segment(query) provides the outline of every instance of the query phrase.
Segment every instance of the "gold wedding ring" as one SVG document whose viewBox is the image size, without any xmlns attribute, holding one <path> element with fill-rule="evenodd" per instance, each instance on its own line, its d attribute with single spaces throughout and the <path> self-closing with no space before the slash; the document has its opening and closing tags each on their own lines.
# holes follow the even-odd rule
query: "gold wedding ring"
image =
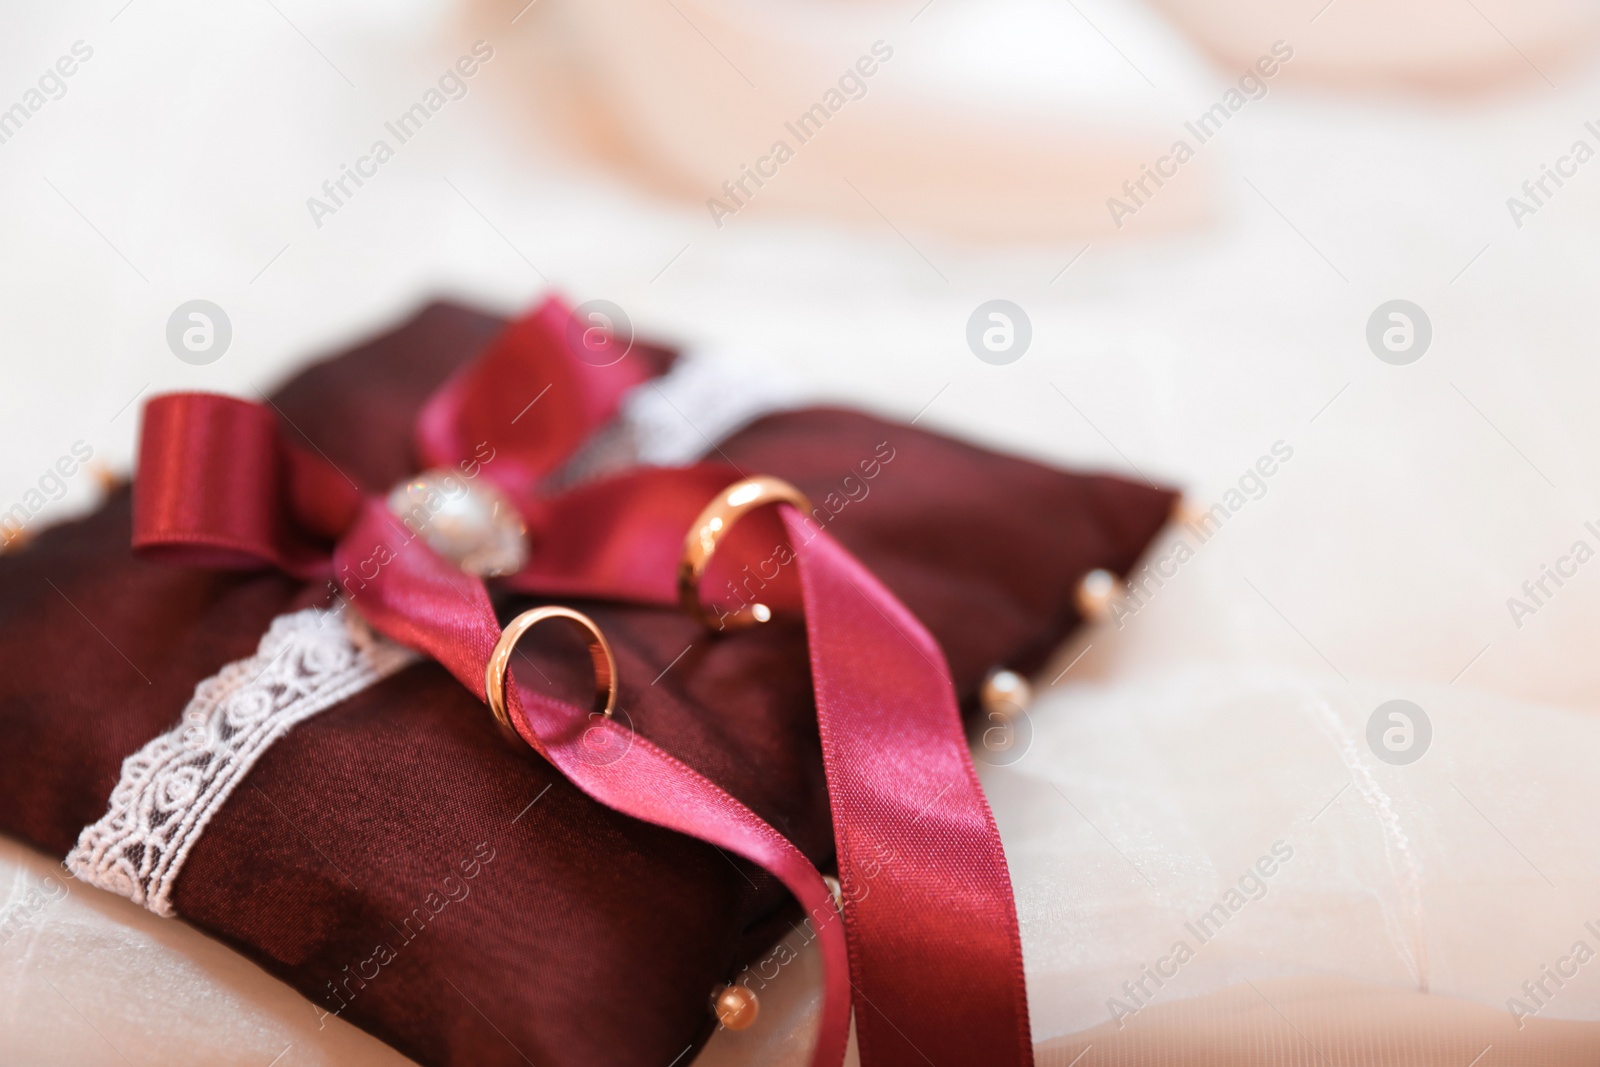
<svg viewBox="0 0 1600 1067">
<path fill-rule="evenodd" d="M 738 520 L 751 510 L 774 503 L 788 503 L 808 514 L 813 506 L 799 489 L 777 477 L 759 476 L 735 483 L 718 494 L 702 511 L 686 535 L 683 554 L 678 570 L 678 587 L 680 603 L 685 612 L 708 629 L 735 629 L 766 621 L 771 617 L 771 610 L 762 603 L 747 604 L 736 611 L 712 617 L 700 600 L 699 585 L 720 540 Z"/>
<path fill-rule="evenodd" d="M 525 611 L 512 620 L 504 629 L 489 659 L 485 673 L 485 695 L 491 710 L 500 723 L 514 731 L 506 705 L 506 682 L 511 656 L 518 642 L 526 632 L 541 622 L 558 618 L 571 620 L 588 631 L 589 639 L 588 647 L 595 671 L 597 701 L 603 697 L 605 703 L 603 715 L 612 717 L 617 697 L 616 670 L 614 656 L 607 640 L 595 622 L 583 613 L 562 606 L 544 606 Z"/>
</svg>

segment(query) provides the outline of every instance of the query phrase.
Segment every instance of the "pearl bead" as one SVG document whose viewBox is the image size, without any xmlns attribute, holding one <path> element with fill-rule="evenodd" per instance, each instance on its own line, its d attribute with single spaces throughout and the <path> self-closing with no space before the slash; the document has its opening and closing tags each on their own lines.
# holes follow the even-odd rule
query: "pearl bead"
<svg viewBox="0 0 1600 1067">
<path fill-rule="evenodd" d="M 1004 668 L 995 668 L 989 672 L 980 690 L 980 706 L 985 713 L 1005 717 L 1009 717 L 1027 709 L 1031 704 L 1033 694 L 1031 684 L 1019 674 Z"/>
<path fill-rule="evenodd" d="M 755 993 L 747 987 L 735 984 L 723 987 L 714 997 L 714 1007 L 720 1023 L 729 1030 L 740 1031 L 747 1029 L 755 1023 L 759 1014 L 759 1001 Z"/>
<path fill-rule="evenodd" d="M 1077 588 L 1075 599 L 1080 614 L 1089 621 L 1098 622 L 1107 617 L 1114 602 L 1123 595 L 1124 588 L 1120 580 L 1108 570 L 1096 569 L 1086 573 Z"/>
<path fill-rule="evenodd" d="M 525 524 L 516 508 L 506 496 L 482 479 L 469 479 L 451 469 L 428 470 L 393 488 L 387 499 L 387 508 L 415 535 L 419 535 L 435 551 L 470 574 L 487 577 L 517 572 L 527 563 L 528 549 Z"/>
</svg>

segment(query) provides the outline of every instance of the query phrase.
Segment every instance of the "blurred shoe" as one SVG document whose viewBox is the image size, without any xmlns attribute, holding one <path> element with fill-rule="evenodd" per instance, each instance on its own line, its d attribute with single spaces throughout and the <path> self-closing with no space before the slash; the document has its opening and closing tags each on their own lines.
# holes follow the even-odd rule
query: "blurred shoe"
<svg viewBox="0 0 1600 1067">
<path fill-rule="evenodd" d="M 1282 37 L 1297 51 L 1290 78 L 1351 86 L 1400 87 L 1438 91 L 1471 91 L 1518 83 L 1557 85 L 1563 72 L 1593 56 L 1600 33 L 1600 6 L 1586 0 L 1199 0 L 1155 0 L 1173 19 L 1225 64 L 1248 61 L 1268 42 Z"/>
<path fill-rule="evenodd" d="M 1203 62 L 1150 9 L 1118 0 L 1082 0 L 1065 6 L 1037 0 L 878 0 L 849 4 L 750 3 L 739 0 L 543 0 L 541 54 L 523 58 L 550 121 L 565 122 L 567 141 L 619 167 L 636 181 L 693 201 L 715 229 L 758 215 L 817 217 L 981 240 L 1030 241 L 1105 237 L 1121 232 L 1152 234 L 1205 221 L 1211 213 L 1207 158 L 1185 163 L 1182 181 L 1144 187 L 1135 228 L 1109 210 L 1108 200 L 1170 152 L 1188 120 L 1217 96 Z"/>
</svg>

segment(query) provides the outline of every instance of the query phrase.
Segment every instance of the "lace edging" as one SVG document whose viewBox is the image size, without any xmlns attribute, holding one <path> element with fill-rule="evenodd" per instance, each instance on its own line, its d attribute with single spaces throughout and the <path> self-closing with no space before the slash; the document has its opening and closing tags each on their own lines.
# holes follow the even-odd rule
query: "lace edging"
<svg viewBox="0 0 1600 1067">
<path fill-rule="evenodd" d="M 337 615 L 314 608 L 276 617 L 253 656 L 232 663 L 198 685 L 177 726 L 125 759 L 105 816 L 83 830 L 65 863 L 78 879 L 127 898 L 160 915 L 173 917 L 170 892 L 193 843 L 262 753 L 294 725 L 334 705 L 417 660 L 417 654 L 374 633 L 350 610 Z"/>
<path fill-rule="evenodd" d="M 566 489 L 639 466 L 676 466 L 694 463 L 712 450 L 713 444 L 762 415 L 792 406 L 800 400 L 798 388 L 771 375 L 757 375 L 733 360 L 712 354 L 683 352 L 667 375 L 636 386 L 627 393 L 616 418 L 596 432 L 546 484 L 547 491 Z"/>
</svg>

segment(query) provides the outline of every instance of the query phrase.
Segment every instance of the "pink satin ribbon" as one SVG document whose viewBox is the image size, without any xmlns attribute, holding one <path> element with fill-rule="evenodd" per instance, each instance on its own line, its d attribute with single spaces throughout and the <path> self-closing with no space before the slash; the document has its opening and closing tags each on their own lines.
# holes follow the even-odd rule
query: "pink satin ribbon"
<svg viewBox="0 0 1600 1067">
<path fill-rule="evenodd" d="M 813 1067 L 838 1067 L 844 1055 L 853 998 L 863 1063 L 871 1067 L 923 1064 L 1032 1064 L 1021 953 L 1010 883 L 996 828 L 972 768 L 942 651 L 918 621 L 837 542 L 782 505 L 800 576 L 845 909 L 843 931 L 821 874 L 786 838 L 710 780 L 624 727 L 508 682 L 508 705 L 520 736 L 589 795 L 619 812 L 711 842 L 767 869 L 793 893 L 816 927 L 824 965 L 824 1003 Z M 482 700 L 483 671 L 500 632 L 484 583 L 442 559 L 328 462 L 284 441 L 271 410 L 229 397 L 178 393 L 147 404 L 134 499 L 134 546 L 145 553 L 196 566 L 274 567 L 308 580 L 360 581 L 356 605 L 377 631 L 435 658 Z M 449 466 L 489 441 L 497 459 L 482 470 L 519 505 L 529 526 L 533 559 L 506 584 L 531 594 L 669 605 L 676 602 L 674 575 L 684 535 L 704 504 L 739 475 L 720 465 L 640 470 L 548 497 L 537 486 L 616 412 L 624 393 L 650 376 L 643 358 L 598 368 L 582 361 L 569 344 L 570 311 L 557 299 L 507 328 L 486 353 L 451 378 L 427 403 L 418 419 L 418 450 L 426 465 Z M 547 388 L 533 417 L 521 399 Z"/>
<path fill-rule="evenodd" d="M 845 904 L 858 1039 L 863 1064 L 1032 1064 L 1032 1054 L 1020 942 L 1011 886 L 997 829 L 971 762 L 943 652 L 921 623 L 841 545 L 794 508 L 781 505 L 786 529 L 797 551 L 818 716 Z"/>
</svg>

